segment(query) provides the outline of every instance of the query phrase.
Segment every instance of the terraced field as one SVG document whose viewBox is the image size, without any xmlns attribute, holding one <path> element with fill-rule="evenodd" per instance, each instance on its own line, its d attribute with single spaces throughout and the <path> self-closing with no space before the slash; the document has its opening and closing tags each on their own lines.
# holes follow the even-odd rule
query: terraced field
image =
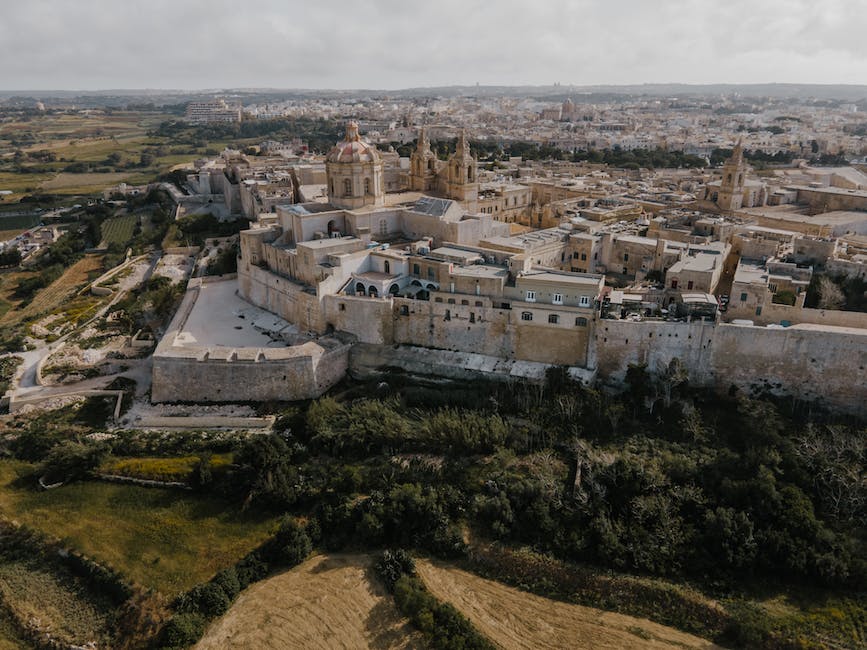
<svg viewBox="0 0 867 650">
<path fill-rule="evenodd" d="M 686 648 L 717 648 L 710 641 L 647 620 L 587 607 L 550 600 L 477 576 L 444 563 L 422 560 L 416 563 L 418 573 L 431 593 L 441 600 L 451 603 L 467 617 L 479 630 L 499 647 L 511 650 L 530 650 L 570 648 L 575 650 L 584 648 L 598 650 Z"/>
<path fill-rule="evenodd" d="M 221 650 L 227 648 L 256 648 L 260 650 L 275 650 L 285 648 L 319 650 L 353 648 L 372 648 L 380 650 L 405 650 L 424 647 L 422 639 L 401 616 L 387 592 L 372 576 L 371 557 L 364 555 L 318 555 L 293 569 L 258 583 L 245 590 L 227 613 L 211 625 L 195 648 L 199 650 Z"/>
<path fill-rule="evenodd" d="M 133 235 L 138 219 L 137 215 L 125 215 L 108 219 L 102 223 L 101 230 L 102 239 L 99 245 L 102 249 L 113 243 L 121 245 L 124 245 L 132 239 Z"/>
<path fill-rule="evenodd" d="M 38 292 L 33 301 L 21 310 L 9 311 L 0 319 L 0 326 L 17 323 L 42 313 L 46 313 L 54 310 L 70 297 L 88 281 L 89 274 L 102 268 L 102 256 L 89 255 L 78 261 L 61 276 L 47 287 Z"/>
</svg>

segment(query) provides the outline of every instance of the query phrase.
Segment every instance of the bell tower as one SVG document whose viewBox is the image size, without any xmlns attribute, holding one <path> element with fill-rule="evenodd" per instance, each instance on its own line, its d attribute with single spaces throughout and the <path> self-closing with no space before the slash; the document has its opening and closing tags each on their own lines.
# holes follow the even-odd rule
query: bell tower
<svg viewBox="0 0 867 650">
<path fill-rule="evenodd" d="M 742 205 L 747 169 L 743 154 L 742 141 L 739 139 L 732 152 L 731 156 L 725 163 L 722 171 L 723 175 L 717 200 L 717 204 L 722 210 L 731 211 L 740 209 Z"/>
<path fill-rule="evenodd" d="M 414 191 L 429 192 L 435 189 L 436 185 L 437 162 L 436 155 L 431 151 L 425 128 L 420 127 L 416 149 L 410 155 L 410 189 Z"/>
<path fill-rule="evenodd" d="M 477 161 L 472 157 L 464 128 L 462 129 L 459 136 L 455 153 L 449 157 L 447 171 L 447 191 L 449 198 L 467 203 L 467 212 L 475 212 L 477 207 L 479 188 L 477 166 Z"/>
</svg>

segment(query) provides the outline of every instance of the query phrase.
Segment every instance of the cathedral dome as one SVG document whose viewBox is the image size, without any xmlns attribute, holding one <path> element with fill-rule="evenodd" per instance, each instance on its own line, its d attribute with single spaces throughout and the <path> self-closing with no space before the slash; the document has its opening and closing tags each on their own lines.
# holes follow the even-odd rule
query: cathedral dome
<svg viewBox="0 0 867 650">
<path fill-rule="evenodd" d="M 347 125 L 345 138 L 334 146 L 327 155 L 326 161 L 333 163 L 372 162 L 380 162 L 380 156 L 375 146 L 369 144 L 361 140 L 358 131 L 358 124 L 354 121 L 350 121 Z"/>
</svg>

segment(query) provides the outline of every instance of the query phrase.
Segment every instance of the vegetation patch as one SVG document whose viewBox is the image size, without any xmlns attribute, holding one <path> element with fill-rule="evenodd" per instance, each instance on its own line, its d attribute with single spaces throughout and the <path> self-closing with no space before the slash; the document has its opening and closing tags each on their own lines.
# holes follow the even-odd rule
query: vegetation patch
<svg viewBox="0 0 867 650">
<path fill-rule="evenodd" d="M 21 479 L 32 475 L 33 465 L 10 461 L 0 461 L 0 514 L 67 540 L 76 548 L 120 570 L 136 582 L 169 595 L 187 589 L 235 562 L 269 535 L 275 524 L 275 517 L 249 512 L 240 514 L 237 507 L 219 498 L 137 486 L 99 482 L 74 483 L 57 489 L 38 492 L 21 485 Z"/>
</svg>

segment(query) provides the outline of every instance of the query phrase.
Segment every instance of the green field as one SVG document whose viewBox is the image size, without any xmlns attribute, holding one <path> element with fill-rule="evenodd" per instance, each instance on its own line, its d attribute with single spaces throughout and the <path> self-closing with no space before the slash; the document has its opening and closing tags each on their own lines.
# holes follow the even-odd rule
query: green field
<svg viewBox="0 0 867 650">
<path fill-rule="evenodd" d="M 25 230 L 30 228 L 40 223 L 41 218 L 36 215 L 26 215 L 4 216 L 0 211 L 0 231 Z"/>
<path fill-rule="evenodd" d="M 276 525 L 276 519 L 250 512 L 242 513 L 239 507 L 216 498 L 179 491 L 100 482 L 75 483 L 55 490 L 38 492 L 15 484 L 17 478 L 32 471 L 32 465 L 13 461 L 0 461 L 0 515 L 20 522 L 42 532 L 65 540 L 73 547 L 117 569 L 134 581 L 168 595 L 184 591 L 209 578 L 217 571 L 232 564 L 268 537 Z"/>
<path fill-rule="evenodd" d="M 101 248 L 114 244 L 124 245 L 132 239 L 135 227 L 139 218 L 135 215 L 125 215 L 108 219 L 102 223 L 101 231 L 102 240 L 100 244 Z"/>
</svg>

